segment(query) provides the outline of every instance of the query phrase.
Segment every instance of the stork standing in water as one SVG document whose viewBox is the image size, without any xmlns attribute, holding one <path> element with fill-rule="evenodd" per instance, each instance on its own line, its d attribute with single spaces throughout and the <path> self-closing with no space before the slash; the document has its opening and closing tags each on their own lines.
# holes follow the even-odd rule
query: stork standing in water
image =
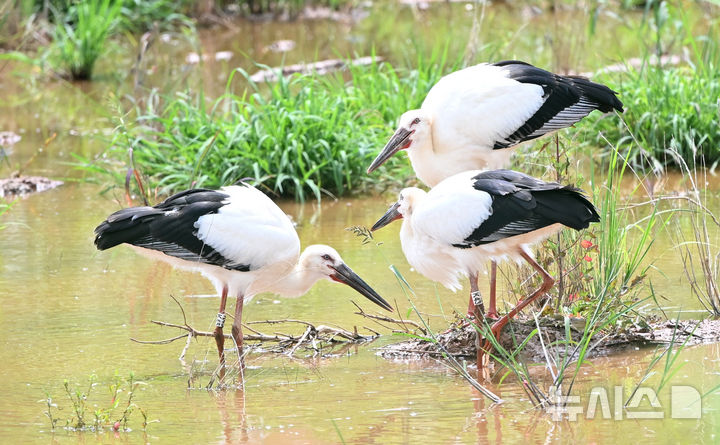
<svg viewBox="0 0 720 445">
<path fill-rule="evenodd" d="M 429 91 L 420 109 L 408 111 L 401 116 L 397 130 L 367 170 L 369 174 L 399 151 L 406 150 L 417 177 L 429 187 L 433 187 L 449 176 L 472 169 L 492 170 L 506 167 L 517 144 L 534 139 L 557 130 L 571 126 L 595 110 L 605 113 L 615 110 L 623 112 L 623 104 L 608 87 L 579 76 L 560 76 L 520 61 L 510 61 L 475 65 L 445 76 Z M 490 273 L 490 296 L 488 316 L 497 318 L 495 298 L 496 264 L 493 260 Z M 472 299 L 469 304 L 469 313 L 472 313 Z"/>
<path fill-rule="evenodd" d="M 468 276 L 471 284 L 471 297 L 478 306 L 483 305 L 477 283 L 478 271 L 483 269 L 487 259 L 499 260 L 507 257 L 528 262 L 543 278 L 541 287 L 524 299 L 508 313 L 494 323 L 490 329 L 499 340 L 500 331 L 518 312 L 550 289 L 554 283 L 553 279 L 533 257 L 529 247 L 558 232 L 565 226 L 578 230 L 587 228 L 591 222 L 599 222 L 599 214 L 578 188 L 540 180 L 521 173 L 508 170 L 485 171 L 467 171 L 447 178 L 428 192 L 413 187 L 402 190 L 399 199 L 371 229 L 376 230 L 399 218 L 403 219 L 400 235 L 403 251 L 409 263 L 419 272 L 453 290 L 461 289 L 458 276 Z M 482 356 L 487 344 L 481 345 L 478 336 L 477 359 L 478 370 L 482 367 Z"/>
<path fill-rule="evenodd" d="M 385 309 L 392 311 L 391 306 L 343 262 L 342 258 L 333 248 L 323 245 L 310 245 L 300 255 L 300 240 L 288 216 L 264 194 L 249 185 L 223 187 L 219 190 L 196 189 L 184 191 L 174 195 L 154 207 L 135 207 L 120 210 L 112 214 L 95 229 L 95 244 L 100 251 L 125 243 L 131 245 L 145 255 L 167 262 L 181 269 L 198 271 L 212 282 L 221 298 L 214 334 L 221 364 L 225 363 L 223 330 L 227 295 L 237 296 L 232 333 L 240 358 L 243 344 L 241 320 L 244 301 L 261 292 L 271 292 L 287 296 L 298 296 L 307 292 L 317 280 L 327 279 L 348 285 L 367 298 Z"/>
</svg>

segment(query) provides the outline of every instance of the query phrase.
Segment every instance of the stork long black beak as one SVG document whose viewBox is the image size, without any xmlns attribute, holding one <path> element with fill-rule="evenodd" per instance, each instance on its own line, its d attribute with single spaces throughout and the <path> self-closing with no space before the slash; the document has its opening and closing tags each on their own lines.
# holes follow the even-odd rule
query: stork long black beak
<svg viewBox="0 0 720 445">
<path fill-rule="evenodd" d="M 346 284 L 376 304 L 387 310 L 392 312 L 393 310 L 392 306 L 378 294 L 361 278 L 345 264 L 343 263 L 333 269 L 337 272 L 329 276 L 334 280 Z"/>
<path fill-rule="evenodd" d="M 404 216 L 398 211 L 400 204 L 401 203 L 397 202 L 392 205 L 384 215 L 372 226 L 371 231 L 374 231 L 383 227 L 398 219 L 400 219 Z"/>
<path fill-rule="evenodd" d="M 411 143 L 410 136 L 415 132 L 401 127 L 397 130 L 380 153 L 371 164 L 367 170 L 368 174 L 375 170 L 397 152 L 408 147 Z"/>
</svg>

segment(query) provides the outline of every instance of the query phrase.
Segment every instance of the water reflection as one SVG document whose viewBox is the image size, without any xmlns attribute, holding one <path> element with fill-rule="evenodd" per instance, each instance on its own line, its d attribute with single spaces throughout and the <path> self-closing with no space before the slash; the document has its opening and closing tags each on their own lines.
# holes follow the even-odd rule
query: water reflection
<svg viewBox="0 0 720 445">
<path fill-rule="evenodd" d="M 502 443 L 502 424 L 501 420 L 502 406 L 499 404 L 490 403 L 480 392 L 473 388 L 471 390 L 471 398 L 473 402 L 474 410 L 474 415 L 472 418 L 476 424 L 477 436 L 477 444 L 494 443 L 498 444 Z M 494 440 L 490 442 L 490 431 L 488 417 L 492 418 L 493 424 L 493 430 Z M 502 397 L 498 387 L 492 390 L 498 396 Z M 489 405 L 488 409 L 485 405 Z"/>
<path fill-rule="evenodd" d="M 222 427 L 223 438 L 217 443 L 257 443 L 257 437 L 253 442 L 249 442 L 250 438 L 245 409 L 245 393 L 242 389 L 210 393 L 214 398 L 217 406 Z"/>
</svg>

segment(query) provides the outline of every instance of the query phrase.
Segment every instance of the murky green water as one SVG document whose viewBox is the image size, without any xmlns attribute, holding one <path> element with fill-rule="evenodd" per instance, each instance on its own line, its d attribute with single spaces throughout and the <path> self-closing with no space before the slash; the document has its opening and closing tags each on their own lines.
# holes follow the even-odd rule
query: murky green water
<svg viewBox="0 0 720 445">
<path fill-rule="evenodd" d="M 378 357 L 374 348 L 401 338 L 386 335 L 374 344 L 355 347 L 338 357 L 302 360 L 276 355 L 249 357 L 245 391 L 211 392 L 188 388 L 188 370 L 177 360 L 184 342 L 161 346 L 136 345 L 129 338 L 162 339 L 177 335 L 173 330 L 152 325 L 150 319 L 181 322 L 181 315 L 169 295 L 175 295 L 185 308 L 189 323 L 199 329 L 211 329 L 219 301 L 208 282 L 198 275 L 178 272 L 138 256 L 125 247 L 99 253 L 92 244 L 92 229 L 119 205 L 116 197 L 91 184 L 69 182 L 64 187 L 19 200 L 4 220 L 12 223 L 0 233 L 0 370 L 0 440 L 4 443 L 46 442 L 327 443 L 546 443 L 600 443 L 633 441 L 639 443 L 718 443 L 720 399 L 712 394 L 703 399 L 701 419 L 671 419 L 670 384 L 690 385 L 703 394 L 720 383 L 720 347 L 713 345 L 688 348 L 678 358 L 684 365 L 660 394 L 662 419 L 627 419 L 627 412 L 615 414 L 615 385 L 626 398 L 644 375 L 654 351 L 638 351 L 592 361 L 582 368 L 574 389 L 585 412 L 578 421 L 555 422 L 546 412 L 532 409 L 521 387 L 509 376 L 500 387 L 498 375 L 492 387 L 506 402 L 492 407 L 454 373 L 435 361 L 395 362 Z M 424 12 L 397 5 L 358 22 L 240 23 L 233 29 L 200 31 L 203 52 L 233 51 L 232 61 L 184 65 L 185 55 L 194 49 L 179 39 L 156 43 L 145 84 L 204 82 L 209 92 L 222 92 L 231 67 L 252 68 L 249 58 L 272 65 L 327 58 L 354 52 L 365 56 L 374 45 L 380 54 L 395 59 L 410 58 L 440 35 L 450 42 L 451 50 L 464 48 L 474 12 L 463 5 L 440 4 Z M 114 115 L 108 92 L 127 91 L 128 83 L 117 84 L 110 71 L 129 69 L 133 59 L 120 49 L 119 66 L 101 65 L 101 80 L 79 86 L 42 78 L 34 80 L 16 66 L 5 67 L 0 76 L 0 91 L 8 100 L 1 105 L 0 130 L 16 131 L 23 138 L 0 163 L 0 177 L 14 170 L 60 178 L 81 176 L 67 165 L 72 153 L 91 154 L 101 151 L 113 126 L 108 117 Z M 279 204 L 296 219 L 303 245 L 320 242 L 335 246 L 347 262 L 381 294 L 404 310 L 410 306 L 387 266 L 395 263 L 420 296 L 415 303 L 437 328 L 446 324 L 454 308 L 463 311 L 467 302 L 465 293 L 452 294 L 410 271 L 399 248 L 396 225 L 377 234 L 382 246 L 364 245 L 345 227 L 370 224 L 385 211 L 387 198 L 343 200 L 301 205 L 287 202 Z M 600 38 L 579 37 L 573 45 L 560 44 L 584 28 L 582 14 L 567 12 L 534 16 L 529 11 L 498 6 L 487 9 L 482 36 L 484 42 L 511 41 L 497 54 L 529 60 L 543 66 L 593 68 L 635 55 L 640 43 L 623 37 L 624 18 L 603 14 L 598 26 Z M 99 379 L 90 404 L 109 405 L 106 387 L 117 373 L 126 377 L 131 371 L 144 383 L 134 400 L 155 422 L 142 433 L 138 411 L 130 419 L 131 433 L 50 433 L 43 402 L 47 390 L 62 409 L 61 420 L 70 416 L 71 405 L 63 393 L 63 380 L 84 387 L 92 373 Z M 351 299 L 370 311 L 375 309 L 351 290 L 325 281 L 298 300 L 261 295 L 248 304 L 245 321 L 291 318 L 344 326 L 376 326 L 356 315 Z M 701 307 L 691 294 L 668 237 L 661 230 L 649 256 L 656 258 L 653 284 L 669 310 L 697 311 Z M 186 359 L 208 372 L 216 361 L 213 341 L 202 339 L 192 343 Z M 608 419 L 599 408 L 594 420 L 586 419 L 590 389 L 602 386 L 610 397 Z M 263 49 L 278 38 L 303 42 L 284 56 Z M 542 382 L 546 371 L 539 366 L 535 371 Z M 208 382 L 203 373 L 195 384 Z M 657 375 L 647 382 L 656 387 Z"/>
</svg>

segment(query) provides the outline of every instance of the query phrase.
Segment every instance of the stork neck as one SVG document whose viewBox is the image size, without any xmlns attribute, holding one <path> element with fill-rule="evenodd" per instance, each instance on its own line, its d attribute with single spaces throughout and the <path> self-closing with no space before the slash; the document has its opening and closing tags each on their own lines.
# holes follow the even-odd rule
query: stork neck
<svg viewBox="0 0 720 445">
<path fill-rule="evenodd" d="M 316 273 L 313 273 L 313 271 L 303 268 L 298 263 L 290 272 L 274 283 L 267 291 L 288 297 L 299 296 L 306 293 L 321 277 Z"/>
<path fill-rule="evenodd" d="M 448 167 L 443 156 L 439 156 L 435 151 L 431 135 L 426 138 L 418 139 L 412 147 L 407 150 L 412 165 L 417 177 L 429 187 L 434 187 L 446 177 L 453 173 L 448 174 Z"/>
</svg>

